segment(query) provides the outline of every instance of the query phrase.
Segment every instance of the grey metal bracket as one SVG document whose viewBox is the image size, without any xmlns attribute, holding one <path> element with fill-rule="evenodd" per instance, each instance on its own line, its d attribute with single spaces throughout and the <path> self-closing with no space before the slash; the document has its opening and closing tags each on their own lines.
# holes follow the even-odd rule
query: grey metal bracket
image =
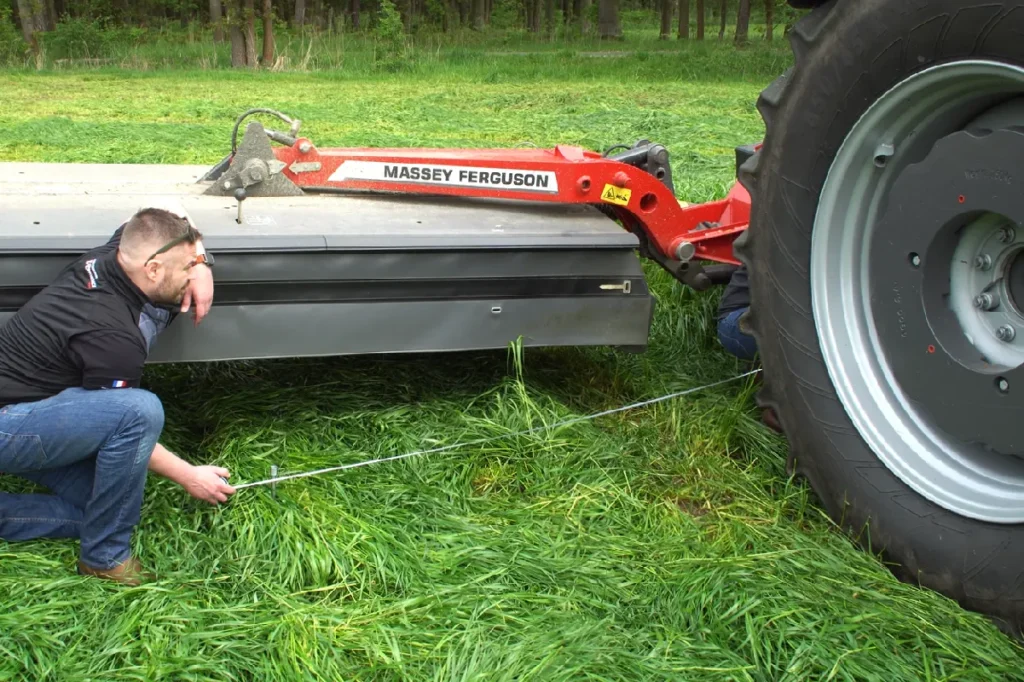
<svg viewBox="0 0 1024 682">
<path fill-rule="evenodd" d="M 248 125 L 230 166 L 216 181 L 211 184 L 204 194 L 218 196 L 235 196 L 237 189 L 243 189 L 246 197 L 291 196 L 299 196 L 305 193 L 281 172 L 287 166 L 275 157 L 264 127 L 258 122 L 254 121 Z"/>
</svg>

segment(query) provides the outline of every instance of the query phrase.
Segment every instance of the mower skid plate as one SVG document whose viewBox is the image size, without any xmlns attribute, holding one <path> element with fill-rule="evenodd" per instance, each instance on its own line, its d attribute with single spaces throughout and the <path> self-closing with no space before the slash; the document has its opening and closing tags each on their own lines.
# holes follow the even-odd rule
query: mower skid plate
<svg viewBox="0 0 1024 682">
<path fill-rule="evenodd" d="M 237 223 L 238 203 L 231 197 L 204 196 L 206 166 L 0 163 L 0 325 L 76 256 L 103 242 L 140 207 L 172 201 L 185 208 L 204 235 L 205 246 L 216 256 L 214 308 L 198 329 L 183 315 L 161 337 L 150 356 L 151 363 L 379 353 L 456 351 L 504 348 L 521 337 L 524 346 L 612 346 L 646 348 L 653 306 L 637 253 L 638 239 L 596 209 L 588 206 L 388 195 L 307 194 L 293 197 L 251 197 L 242 201 L 242 221 Z"/>
</svg>

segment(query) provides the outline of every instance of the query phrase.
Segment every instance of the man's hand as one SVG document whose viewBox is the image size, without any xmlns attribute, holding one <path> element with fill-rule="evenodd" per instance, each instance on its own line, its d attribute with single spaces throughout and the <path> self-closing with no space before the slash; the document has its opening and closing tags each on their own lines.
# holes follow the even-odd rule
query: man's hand
<svg viewBox="0 0 1024 682">
<path fill-rule="evenodd" d="M 220 477 L 227 478 L 231 475 L 226 468 L 221 467 L 205 466 L 194 466 L 187 477 L 181 483 L 184 488 L 194 498 L 214 504 L 225 502 L 230 495 L 234 494 L 235 490 L 230 484 L 224 482 Z"/>
<path fill-rule="evenodd" d="M 195 306 L 194 317 L 196 327 L 209 311 L 213 301 L 214 289 L 213 277 L 211 268 L 204 264 L 197 264 L 194 269 L 195 274 L 184 296 L 181 307 L 181 313 L 187 313 L 194 302 Z"/>
<path fill-rule="evenodd" d="M 158 443 L 155 447 L 149 462 L 149 470 L 173 481 L 180 485 L 193 497 L 214 504 L 226 501 L 229 496 L 235 493 L 235 489 L 220 478 L 226 479 L 231 475 L 226 468 L 214 466 L 200 466 L 192 465 L 166 449 L 163 445 Z"/>
</svg>

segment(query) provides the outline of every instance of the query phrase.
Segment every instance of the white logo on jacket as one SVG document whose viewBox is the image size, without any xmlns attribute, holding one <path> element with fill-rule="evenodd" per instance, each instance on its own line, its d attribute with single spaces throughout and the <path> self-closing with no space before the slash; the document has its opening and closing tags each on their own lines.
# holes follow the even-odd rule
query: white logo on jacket
<svg viewBox="0 0 1024 682">
<path fill-rule="evenodd" d="M 90 259 L 84 263 L 84 268 L 88 276 L 88 281 L 86 285 L 88 289 L 95 289 L 98 285 L 98 274 L 95 267 L 96 259 Z"/>
</svg>

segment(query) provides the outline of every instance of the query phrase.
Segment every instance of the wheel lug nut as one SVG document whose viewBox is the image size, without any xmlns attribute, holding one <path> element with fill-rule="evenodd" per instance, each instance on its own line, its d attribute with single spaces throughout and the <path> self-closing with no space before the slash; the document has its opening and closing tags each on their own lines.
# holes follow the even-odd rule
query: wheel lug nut
<svg viewBox="0 0 1024 682">
<path fill-rule="evenodd" d="M 983 254 L 976 257 L 974 264 L 976 269 L 981 270 L 987 270 L 991 268 L 992 264 L 992 260 L 990 255 L 986 254 Z"/>
<path fill-rule="evenodd" d="M 975 308 L 982 310 L 991 310 L 998 306 L 998 299 L 991 294 L 987 293 L 983 293 L 976 296 L 973 301 Z"/>
<path fill-rule="evenodd" d="M 1015 231 L 1012 227 L 1004 227 L 1000 229 L 998 238 L 1000 242 L 1008 243 L 1014 240 L 1016 236 Z"/>
<path fill-rule="evenodd" d="M 1007 324 L 999 327 L 996 332 L 997 338 L 1005 342 L 1011 342 L 1015 337 L 1015 328 Z"/>
</svg>

